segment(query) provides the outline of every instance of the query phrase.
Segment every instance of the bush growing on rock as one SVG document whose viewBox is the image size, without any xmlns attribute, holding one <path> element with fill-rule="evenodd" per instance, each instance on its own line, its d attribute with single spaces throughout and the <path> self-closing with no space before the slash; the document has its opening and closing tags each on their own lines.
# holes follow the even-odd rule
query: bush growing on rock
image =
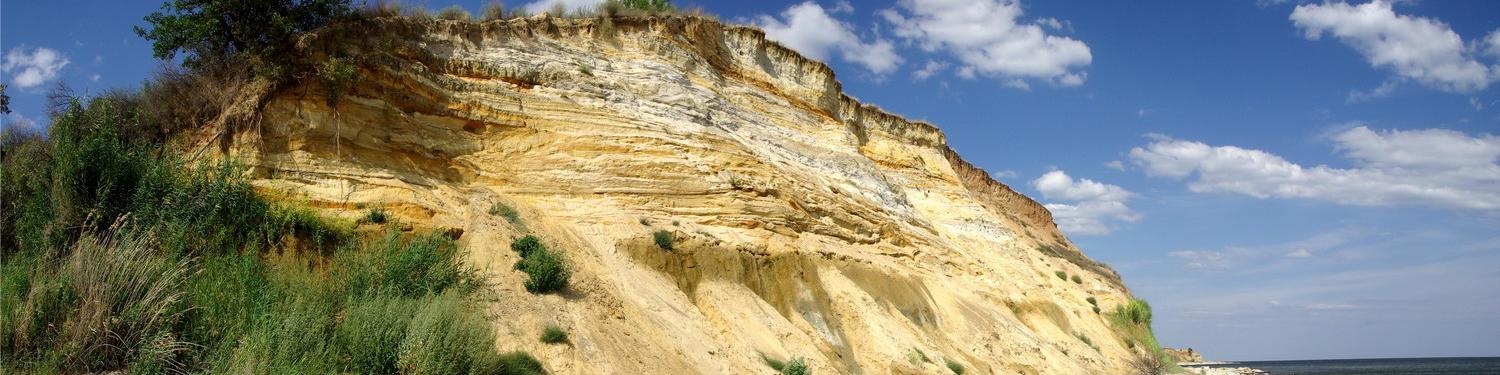
<svg viewBox="0 0 1500 375">
<path fill-rule="evenodd" d="M 664 250 L 673 250 L 674 240 L 672 233 L 666 230 L 658 230 L 653 233 L 654 243 L 660 248 Z"/>
</svg>

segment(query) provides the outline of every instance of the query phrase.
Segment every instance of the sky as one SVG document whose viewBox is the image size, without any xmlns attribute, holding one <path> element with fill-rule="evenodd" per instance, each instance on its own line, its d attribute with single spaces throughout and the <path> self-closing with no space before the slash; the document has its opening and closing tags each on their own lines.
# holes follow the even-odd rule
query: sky
<svg viewBox="0 0 1500 375">
<path fill-rule="evenodd" d="M 999 180 L 1048 205 L 1065 233 L 1091 257 L 1114 266 L 1137 296 L 1152 302 L 1158 338 L 1167 346 L 1196 348 L 1211 359 L 1242 360 L 1463 356 L 1500 356 L 1500 116 L 1500 0 L 1314 2 L 1289 0 L 1155 1 L 916 0 L 844 1 L 675 1 L 680 8 L 700 8 L 728 22 L 759 25 L 771 38 L 833 67 L 848 93 L 899 114 L 936 123 L 961 155 Z M 4 126 L 44 128 L 45 93 L 61 81 L 83 94 L 139 86 L 161 63 L 151 58 L 149 45 L 130 30 L 161 4 L 154 1 L 7 1 L 0 5 L 0 72 L 13 100 Z M 541 12 L 558 1 L 574 8 L 594 0 L 511 2 Z M 488 0 L 424 2 L 432 9 L 456 3 L 476 13 Z"/>
</svg>

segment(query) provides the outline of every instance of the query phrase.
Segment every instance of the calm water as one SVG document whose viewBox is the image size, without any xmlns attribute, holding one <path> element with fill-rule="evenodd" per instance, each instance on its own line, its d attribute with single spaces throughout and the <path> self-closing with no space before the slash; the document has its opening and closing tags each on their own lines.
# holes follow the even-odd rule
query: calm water
<svg viewBox="0 0 1500 375">
<path fill-rule="evenodd" d="M 1426 358 L 1404 359 L 1363 359 L 1341 360 L 1277 361 L 1247 361 L 1234 365 L 1212 366 L 1208 367 L 1248 367 L 1264 370 L 1271 374 L 1282 375 L 1292 374 L 1305 375 L 1315 374 L 1320 375 L 1352 375 L 1356 374 L 1387 375 L 1405 374 L 1424 375 L 1444 375 L 1471 374 L 1500 375 L 1500 357 L 1485 357 L 1483 358 Z"/>
</svg>

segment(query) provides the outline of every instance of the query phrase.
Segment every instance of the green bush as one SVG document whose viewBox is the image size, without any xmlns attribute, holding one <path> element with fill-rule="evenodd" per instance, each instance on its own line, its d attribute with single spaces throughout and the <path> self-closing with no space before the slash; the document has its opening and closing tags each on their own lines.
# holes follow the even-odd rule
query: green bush
<svg viewBox="0 0 1500 375">
<path fill-rule="evenodd" d="M 1147 326 L 1151 325 L 1152 315 L 1151 307 L 1146 301 L 1138 299 L 1132 299 L 1125 305 L 1116 307 L 1115 315 L 1121 319 L 1134 324 Z"/>
<path fill-rule="evenodd" d="M 1090 296 L 1086 298 L 1086 302 L 1093 306 L 1097 307 L 1097 300 L 1094 296 Z"/>
<path fill-rule="evenodd" d="M 1076 275 L 1071 275 L 1071 280 L 1076 284 L 1080 284 L 1082 283 L 1082 279 L 1080 276 Z"/>
<path fill-rule="evenodd" d="M 796 357 L 786 363 L 784 367 L 779 371 L 784 375 L 805 375 L 810 374 L 810 370 L 808 369 L 804 358 L 800 357 Z"/>
<path fill-rule="evenodd" d="M 658 230 L 653 233 L 653 240 L 658 247 L 664 250 L 673 250 L 674 240 L 672 233 L 665 230 Z"/>
<path fill-rule="evenodd" d="M 461 265 L 460 255 L 453 240 L 449 237 L 436 232 L 402 241 L 397 231 L 389 231 L 378 245 L 384 254 L 384 270 L 381 285 L 403 296 L 414 296 L 424 294 L 439 294 L 449 288 L 471 280 L 471 271 Z"/>
<path fill-rule="evenodd" d="M 534 294 L 541 294 L 561 291 L 567 287 L 571 273 L 560 254 L 544 249 L 532 252 L 521 260 L 516 268 L 528 274 L 528 278 L 523 285 L 527 291 Z"/>
<path fill-rule="evenodd" d="M 1055 271 L 1055 275 L 1061 279 L 1066 281 L 1068 278 L 1066 272 L 1062 271 Z"/>
<path fill-rule="evenodd" d="M 568 342 L 567 333 L 560 328 L 554 325 L 549 325 L 544 328 L 542 335 L 540 337 L 540 341 L 544 343 L 553 344 L 565 343 Z"/>
<path fill-rule="evenodd" d="M 961 364 L 954 361 L 948 358 L 945 362 L 947 368 L 952 372 L 957 375 L 962 375 L 965 373 L 965 369 Z"/>
<path fill-rule="evenodd" d="M 418 375 L 433 374 L 465 374 L 475 370 L 481 370 L 496 363 L 495 340 L 488 321 L 477 311 L 467 305 L 460 295 L 450 292 L 437 297 L 420 308 L 411 320 L 404 339 L 400 346 L 397 364 L 402 369 L 401 373 Z"/>
<path fill-rule="evenodd" d="M 545 247 L 537 237 L 533 235 L 527 235 L 513 241 L 510 248 L 519 255 L 523 259 L 533 253 L 539 251 L 544 251 Z"/>
<path fill-rule="evenodd" d="M 375 224 L 382 224 L 387 221 L 387 217 L 385 212 L 383 208 L 378 207 L 370 209 L 366 215 L 363 219 L 364 222 Z"/>
<path fill-rule="evenodd" d="M 542 364 L 528 353 L 519 351 L 502 354 L 495 360 L 495 364 L 485 373 L 497 373 L 507 375 L 543 375 L 547 373 Z"/>
<path fill-rule="evenodd" d="M 401 345 L 407 334 L 409 323 L 413 318 L 422 301 L 397 297 L 382 296 L 376 298 L 354 301 L 347 309 L 344 317 L 335 330 L 335 337 L 339 345 L 343 347 L 348 359 L 347 371 L 366 374 L 389 374 L 398 372 L 398 361 Z"/>
</svg>

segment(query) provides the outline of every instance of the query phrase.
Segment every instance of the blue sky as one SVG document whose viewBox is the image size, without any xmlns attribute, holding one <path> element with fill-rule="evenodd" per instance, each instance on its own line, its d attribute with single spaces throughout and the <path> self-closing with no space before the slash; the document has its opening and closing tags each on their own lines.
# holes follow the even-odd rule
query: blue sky
<svg viewBox="0 0 1500 375">
<path fill-rule="evenodd" d="M 1142 2 L 965 0 L 834 1 L 676 2 L 683 7 L 699 6 L 725 20 L 760 25 L 775 39 L 833 66 L 849 93 L 900 114 L 936 123 L 963 156 L 1008 184 L 1050 205 L 1069 234 L 1090 256 L 1115 266 L 1136 294 L 1153 302 L 1158 335 L 1167 346 L 1192 346 L 1214 358 L 1232 360 L 1500 355 L 1500 58 L 1500 2 L 1476 0 L 1329 3 L 1280 0 Z M 14 101 L 7 124 L 43 123 L 44 93 L 60 80 L 85 93 L 138 85 L 158 63 L 129 28 L 160 4 L 152 1 L 9 1 L 0 6 L 0 71 Z M 432 9 L 456 3 L 477 12 L 483 1 L 430 1 Z"/>
</svg>

